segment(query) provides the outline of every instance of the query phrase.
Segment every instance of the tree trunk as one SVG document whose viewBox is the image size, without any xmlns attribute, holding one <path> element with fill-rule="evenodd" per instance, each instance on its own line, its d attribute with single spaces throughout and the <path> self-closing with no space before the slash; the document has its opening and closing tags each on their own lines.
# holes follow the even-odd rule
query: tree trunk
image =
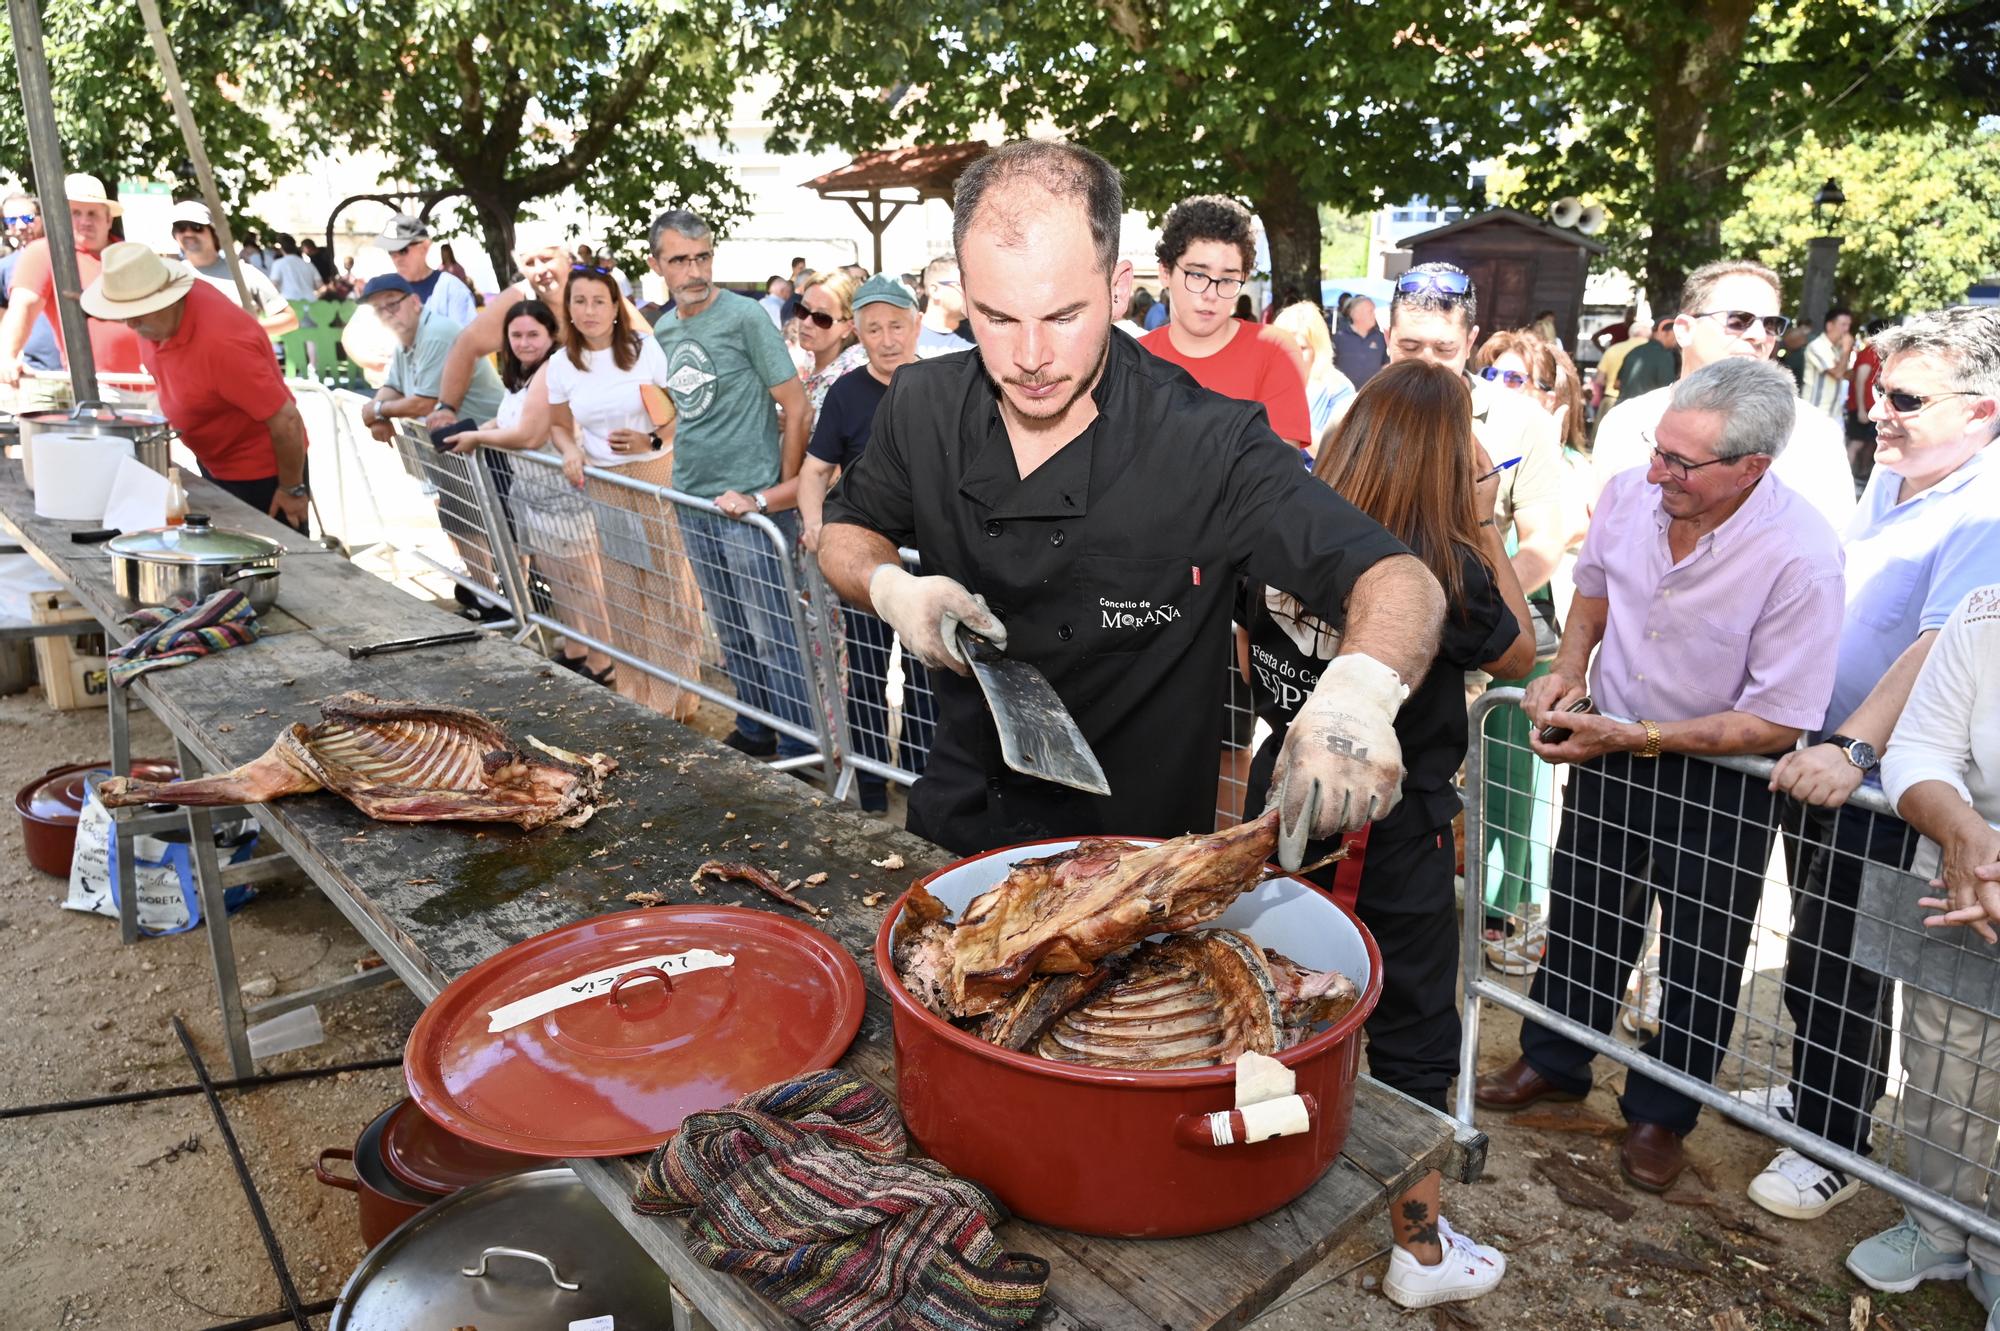
<svg viewBox="0 0 2000 1331">
<path fill-rule="evenodd" d="M 468 191 L 468 197 L 480 222 L 486 253 L 492 265 L 497 283 L 503 287 L 510 283 L 515 273 L 514 259 L 516 217 L 524 200 L 507 198 L 493 193 Z"/>
<path fill-rule="evenodd" d="M 1717 194 L 1741 194 L 1741 183 L 1728 172 L 1734 146 L 1716 124 L 1709 110 L 1727 99 L 1740 66 L 1754 0 L 1711 0 L 1702 7 L 1694 35 L 1675 38 L 1655 66 L 1659 74 L 1648 96 L 1652 122 L 1652 186 L 1645 219 L 1650 230 L 1645 262 L 1645 286 L 1655 318 L 1678 308 L 1687 272 L 1720 256 L 1720 220 L 1732 209 L 1715 207 Z"/>
<path fill-rule="evenodd" d="M 1289 300 L 1306 300 L 1320 304 L 1321 278 L 1321 228 L 1317 203 L 1303 196 L 1296 176 L 1288 171 L 1272 171 L 1265 179 L 1265 186 L 1252 201 L 1264 225 L 1270 253 L 1272 297 L 1280 309 Z"/>
</svg>

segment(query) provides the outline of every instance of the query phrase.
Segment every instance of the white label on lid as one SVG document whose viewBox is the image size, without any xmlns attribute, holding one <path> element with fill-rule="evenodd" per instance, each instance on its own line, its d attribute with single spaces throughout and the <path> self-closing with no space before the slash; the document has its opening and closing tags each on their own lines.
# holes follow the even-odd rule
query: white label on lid
<svg viewBox="0 0 2000 1331">
<path fill-rule="evenodd" d="M 608 1314 L 568 1322 L 568 1331 L 615 1331 L 613 1316 Z"/>
<path fill-rule="evenodd" d="M 733 966 L 733 956 L 700 949 L 693 949 L 685 952 L 642 958 L 607 969 L 579 976 L 539 992 L 503 1005 L 490 1013 L 489 1033 L 500 1033 L 565 1007 L 608 993 L 618 978 L 632 971 L 652 966 L 673 976 L 714 968 Z M 639 984 L 658 982 L 642 980 Z"/>
</svg>

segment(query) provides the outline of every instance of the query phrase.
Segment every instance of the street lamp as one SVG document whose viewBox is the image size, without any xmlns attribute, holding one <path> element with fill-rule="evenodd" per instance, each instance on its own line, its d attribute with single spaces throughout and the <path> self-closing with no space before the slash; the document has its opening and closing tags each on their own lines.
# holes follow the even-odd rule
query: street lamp
<svg viewBox="0 0 2000 1331">
<path fill-rule="evenodd" d="M 1829 177 L 1813 198 L 1812 209 L 1815 226 L 1824 233 L 1809 239 L 1807 260 L 1802 281 L 1802 324 L 1810 330 L 1818 330 L 1833 302 L 1840 237 L 1829 233 L 1840 221 L 1846 198 L 1835 179 Z"/>
</svg>

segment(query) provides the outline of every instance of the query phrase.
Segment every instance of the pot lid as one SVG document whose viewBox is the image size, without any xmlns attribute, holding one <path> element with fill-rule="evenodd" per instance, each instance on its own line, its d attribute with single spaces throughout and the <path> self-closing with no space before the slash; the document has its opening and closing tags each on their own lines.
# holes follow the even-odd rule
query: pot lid
<svg viewBox="0 0 2000 1331">
<path fill-rule="evenodd" d="M 108 548 L 112 553 L 162 563 L 193 565 L 239 564 L 244 562 L 274 559 L 285 552 L 281 543 L 251 533 L 213 526 L 207 514 L 189 513 L 182 525 L 126 533 L 109 541 Z"/>
<path fill-rule="evenodd" d="M 31 781 L 17 793 L 15 803 L 20 815 L 32 822 L 73 826 L 77 824 L 86 799 L 85 780 L 92 774 L 110 774 L 110 763 L 106 761 L 73 765 L 53 770 Z M 176 763 L 160 760 L 134 760 L 131 765 L 131 775 L 145 781 L 177 780 L 179 775 Z"/>
<path fill-rule="evenodd" d="M 734 907 L 674 906 L 621 912 L 577 922 L 515 945 L 479 964 L 448 985 L 419 1019 L 406 1046 L 405 1070 L 412 1097 L 435 1122 L 461 1137 L 498 1150 L 556 1158 L 622 1155 L 653 1149 L 672 1135 L 686 1115 L 727 1105 L 753 1090 L 836 1063 L 857 1031 L 866 998 L 860 972 L 843 947 L 817 929 L 768 912 Z"/>
<path fill-rule="evenodd" d="M 405 1186 L 433 1194 L 451 1194 L 494 1177 L 540 1166 L 543 1159 L 495 1150 L 461 1138 L 434 1123 L 412 1100 L 405 1099 L 392 1109 L 381 1134 L 380 1155 L 390 1174 Z"/>
<path fill-rule="evenodd" d="M 671 1296 L 666 1274 L 568 1168 L 547 1168 L 490 1180 L 445 1199 L 406 1222 L 373 1249 L 343 1287 L 329 1324 L 336 1331 L 406 1331 L 476 1326 L 479 1331 L 544 1331 L 565 1327 L 655 1328 L 666 1325 Z"/>
<path fill-rule="evenodd" d="M 78 424 L 102 427 L 141 430 L 157 430 L 168 425 L 166 417 L 158 414 L 117 408 L 99 403 L 87 403 L 73 408 L 24 413 L 18 418 L 40 426 L 56 426 L 66 424 Z"/>
</svg>

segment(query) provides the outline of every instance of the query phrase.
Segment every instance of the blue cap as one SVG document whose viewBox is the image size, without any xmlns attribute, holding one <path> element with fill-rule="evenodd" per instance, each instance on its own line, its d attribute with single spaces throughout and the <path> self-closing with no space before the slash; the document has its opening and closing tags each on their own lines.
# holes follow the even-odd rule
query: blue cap
<svg viewBox="0 0 2000 1331">
<path fill-rule="evenodd" d="M 912 293 L 893 277 L 878 274 L 867 279 L 858 289 L 851 302 L 851 308 L 857 311 L 867 305 L 879 303 L 887 303 L 901 308 L 914 310 L 916 302 Z"/>
<path fill-rule="evenodd" d="M 404 277 L 392 272 L 372 277 L 365 286 L 359 298 L 362 302 L 366 302 L 375 295 L 385 292 L 395 292 L 413 295 L 417 294 L 415 288 Z"/>
</svg>

